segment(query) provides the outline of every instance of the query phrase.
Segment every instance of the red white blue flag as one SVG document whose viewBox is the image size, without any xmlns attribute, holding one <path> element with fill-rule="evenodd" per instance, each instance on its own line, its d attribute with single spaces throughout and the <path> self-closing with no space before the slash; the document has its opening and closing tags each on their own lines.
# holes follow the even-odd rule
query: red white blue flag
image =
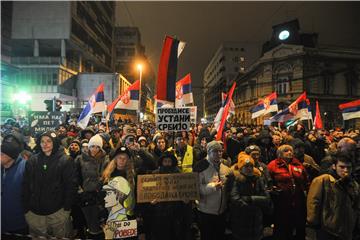
<svg viewBox="0 0 360 240">
<path fill-rule="evenodd" d="M 191 75 L 189 74 L 188 73 L 185 77 L 177 82 L 176 83 L 176 94 L 175 107 L 183 107 L 187 105 L 188 104 L 192 104 L 194 103 L 193 99 L 193 95 L 191 85 Z"/>
<path fill-rule="evenodd" d="M 343 119 L 346 120 L 357 118 L 360 118 L 360 99 L 354 101 L 342 104 L 339 105 L 339 107 L 342 112 Z"/>
<path fill-rule="evenodd" d="M 124 94 L 119 95 L 118 98 L 113 101 L 108 107 L 108 113 L 110 113 L 115 109 L 120 109 L 135 110 L 139 109 L 139 98 L 140 86 L 140 82 L 141 81 L 137 80 L 122 93 Z"/>
<path fill-rule="evenodd" d="M 278 112 L 277 97 L 277 96 L 276 92 L 274 92 L 264 97 L 266 98 L 259 99 L 259 100 L 256 106 L 253 107 L 250 111 L 252 114 L 252 119 L 265 115 L 272 112 Z"/>
<path fill-rule="evenodd" d="M 96 90 L 91 96 L 86 106 L 80 115 L 80 116 L 77 123 L 80 128 L 85 129 L 87 126 L 91 116 L 91 114 L 105 111 L 106 110 L 106 106 L 104 98 L 104 83 L 101 83 Z"/>
</svg>

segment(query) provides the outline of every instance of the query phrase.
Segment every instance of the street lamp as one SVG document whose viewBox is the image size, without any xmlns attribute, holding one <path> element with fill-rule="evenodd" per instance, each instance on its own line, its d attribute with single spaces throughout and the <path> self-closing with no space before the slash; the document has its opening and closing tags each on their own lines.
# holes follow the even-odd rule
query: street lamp
<svg viewBox="0 0 360 240">
<path fill-rule="evenodd" d="M 140 114 L 141 110 L 141 97 L 142 91 L 141 93 L 142 89 L 141 87 L 142 85 L 142 75 L 143 65 L 139 63 L 138 65 L 137 63 L 137 68 L 139 72 L 139 105 L 138 116 L 139 114 L 138 119 L 140 123 L 141 118 Z"/>
</svg>

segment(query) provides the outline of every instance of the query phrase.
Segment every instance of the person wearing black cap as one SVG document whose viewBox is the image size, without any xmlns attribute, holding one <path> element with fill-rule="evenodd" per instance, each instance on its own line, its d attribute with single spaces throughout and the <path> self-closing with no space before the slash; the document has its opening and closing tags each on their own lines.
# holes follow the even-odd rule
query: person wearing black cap
<svg viewBox="0 0 360 240">
<path fill-rule="evenodd" d="M 24 217 L 23 206 L 21 199 L 21 190 L 26 161 L 22 158 L 20 154 L 23 149 L 23 142 L 20 134 L 14 132 L 6 136 L 5 136 L 1 144 L 1 175 L 2 179 L 1 198 L 1 227 L 2 233 L 12 233 L 27 234 L 28 231 L 26 222 Z M 1 235 L 3 239 L 11 239 L 10 236 Z"/>
<path fill-rule="evenodd" d="M 183 235 L 185 232 L 181 230 L 182 225 L 182 221 L 184 213 L 183 209 L 184 207 L 184 203 L 180 201 L 164 202 L 159 202 L 155 198 L 151 203 L 152 220 L 151 223 L 151 235 L 152 239 L 160 240 L 175 239 L 173 240 L 179 239 L 177 240 L 185 239 Z M 177 166 L 177 159 L 172 153 L 168 152 L 164 152 L 159 159 L 159 168 L 152 172 L 155 174 L 163 174 L 180 173 L 180 170 Z"/>
<path fill-rule="evenodd" d="M 77 180 L 75 168 L 73 163 L 60 147 L 59 139 L 57 137 L 56 132 L 49 131 L 42 134 L 38 141 L 40 148 L 40 152 L 34 155 L 27 161 L 25 169 L 23 184 L 23 201 L 25 216 L 27 222 L 31 233 L 38 236 L 43 236 L 47 237 L 51 234 L 57 237 L 66 237 L 69 233 L 69 216 L 71 207 L 76 193 L 77 187 L 76 180 Z"/>
</svg>

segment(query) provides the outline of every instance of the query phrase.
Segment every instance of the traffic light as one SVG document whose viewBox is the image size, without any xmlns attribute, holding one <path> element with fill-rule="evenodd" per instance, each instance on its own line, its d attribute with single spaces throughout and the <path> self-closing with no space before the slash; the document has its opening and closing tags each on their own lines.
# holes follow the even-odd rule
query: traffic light
<svg viewBox="0 0 360 240">
<path fill-rule="evenodd" d="M 53 100 L 44 100 L 44 102 L 46 105 L 46 110 L 50 112 L 54 111 L 53 110 Z"/>
<path fill-rule="evenodd" d="M 62 108 L 62 101 L 58 99 L 56 99 L 55 111 L 60 111 Z"/>
</svg>

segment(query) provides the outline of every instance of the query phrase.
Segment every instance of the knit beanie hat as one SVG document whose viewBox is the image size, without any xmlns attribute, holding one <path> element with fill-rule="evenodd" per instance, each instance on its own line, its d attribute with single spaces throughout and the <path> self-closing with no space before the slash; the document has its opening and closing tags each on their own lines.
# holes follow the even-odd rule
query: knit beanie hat
<svg viewBox="0 0 360 240">
<path fill-rule="evenodd" d="M 16 132 L 13 131 L 12 133 L 4 137 L 4 138 L 1 144 L 1 152 L 7 155 L 13 159 L 16 160 L 19 155 L 23 149 L 23 142 L 20 134 Z"/>
<path fill-rule="evenodd" d="M 102 137 L 98 134 L 97 134 L 90 139 L 88 144 L 89 148 L 93 146 L 97 146 L 100 147 L 101 150 L 103 146 L 103 141 Z"/>
<path fill-rule="evenodd" d="M 245 166 L 247 164 L 252 164 L 254 167 L 255 163 L 252 157 L 244 152 L 240 152 L 242 153 L 239 153 L 238 158 L 238 164 L 237 162 L 238 169 L 242 170 L 240 169 Z"/>
<path fill-rule="evenodd" d="M 222 150 L 223 148 L 220 141 L 214 141 L 216 140 L 209 142 L 207 145 L 207 152 L 209 152 L 215 150 Z"/>
<path fill-rule="evenodd" d="M 245 153 L 247 154 L 251 154 L 251 152 L 256 151 L 257 151 L 261 153 L 261 149 L 256 145 L 251 145 L 247 147 L 246 146 Z"/>
</svg>

